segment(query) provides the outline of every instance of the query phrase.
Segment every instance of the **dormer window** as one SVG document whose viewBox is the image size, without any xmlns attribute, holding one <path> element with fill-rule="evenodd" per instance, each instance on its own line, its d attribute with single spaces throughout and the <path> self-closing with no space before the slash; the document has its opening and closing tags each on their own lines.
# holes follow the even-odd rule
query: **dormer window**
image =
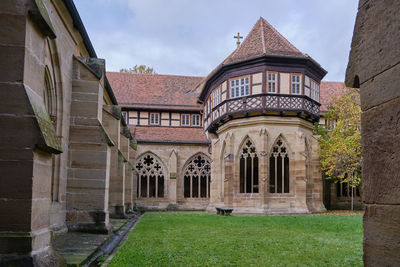
<svg viewBox="0 0 400 267">
<path fill-rule="evenodd" d="M 300 95 L 301 93 L 301 74 L 292 74 L 291 77 L 291 93 L 295 95 Z"/>
<path fill-rule="evenodd" d="M 244 96 L 248 96 L 250 94 L 249 85 L 249 77 L 241 77 L 243 78 L 235 79 L 230 81 L 230 89 L 231 95 L 230 93 L 231 98 L 235 98 Z"/>
<path fill-rule="evenodd" d="M 150 125 L 159 125 L 159 114 L 157 113 L 150 113 Z"/>
<path fill-rule="evenodd" d="M 277 73 L 272 72 L 268 72 L 267 75 L 267 79 L 268 93 L 277 93 Z"/>
</svg>

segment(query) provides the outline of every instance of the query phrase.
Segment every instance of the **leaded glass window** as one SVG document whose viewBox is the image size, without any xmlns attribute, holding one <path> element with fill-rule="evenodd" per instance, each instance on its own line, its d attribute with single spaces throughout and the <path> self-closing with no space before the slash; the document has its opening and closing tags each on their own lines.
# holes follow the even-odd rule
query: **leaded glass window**
<svg viewBox="0 0 400 267">
<path fill-rule="evenodd" d="M 243 145 L 241 149 L 239 160 L 240 178 L 240 193 L 259 193 L 259 180 L 258 165 L 259 159 L 256 150 L 255 146 L 249 138 Z"/>
<path fill-rule="evenodd" d="M 299 74 L 292 74 L 291 77 L 291 86 L 292 94 L 298 95 L 301 94 L 301 75 Z"/>
<path fill-rule="evenodd" d="M 275 93 L 278 91 L 276 90 L 277 84 L 277 74 L 275 73 L 268 72 L 267 75 L 268 92 L 271 93 Z"/>
<path fill-rule="evenodd" d="M 280 138 L 273 147 L 272 152 L 270 158 L 270 182 L 269 189 L 270 187 L 269 193 L 289 193 L 289 158 L 287 149 Z"/>
<path fill-rule="evenodd" d="M 238 79 L 232 80 L 231 79 L 230 83 L 231 98 L 241 97 L 244 96 L 248 96 L 250 93 L 249 85 L 250 81 L 249 77 L 243 77 Z"/>
</svg>

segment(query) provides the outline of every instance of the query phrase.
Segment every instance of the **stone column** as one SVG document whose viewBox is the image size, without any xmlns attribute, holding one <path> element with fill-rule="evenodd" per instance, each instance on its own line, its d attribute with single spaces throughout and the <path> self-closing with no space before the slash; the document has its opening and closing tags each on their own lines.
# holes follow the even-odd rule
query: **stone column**
<svg viewBox="0 0 400 267">
<path fill-rule="evenodd" d="M 221 158 L 224 151 L 222 151 L 223 141 L 220 137 L 217 140 L 213 140 L 211 146 L 212 144 L 211 165 L 211 176 L 210 193 L 209 191 L 210 196 L 210 200 L 207 209 L 208 212 L 216 212 L 215 207 L 223 206 L 222 201 L 223 197 L 221 193 L 221 181 L 223 173 L 221 170 L 222 166 L 221 165 Z"/>
<path fill-rule="evenodd" d="M 177 182 L 178 178 L 177 167 L 178 161 L 177 157 L 177 153 L 174 149 L 171 153 L 168 162 L 169 178 L 164 180 L 169 181 L 168 186 L 168 194 L 169 202 L 172 204 L 176 204 L 178 196 L 177 197 L 178 187 Z M 180 177 L 179 180 L 183 180 L 183 177 Z M 183 198 L 183 195 L 180 197 Z"/>
<path fill-rule="evenodd" d="M 307 197 L 307 192 L 306 169 L 306 159 L 305 150 L 304 135 L 305 134 L 298 130 L 290 135 L 288 135 L 289 139 L 287 144 L 291 145 L 292 152 L 289 156 L 290 162 L 290 179 L 294 178 L 295 183 L 290 182 L 290 186 L 294 185 L 295 188 L 289 190 L 295 194 L 295 207 L 290 207 L 290 210 L 294 213 L 309 213 L 306 201 Z"/>
<path fill-rule="evenodd" d="M 309 139 L 305 139 L 307 144 L 305 144 L 307 153 L 306 164 L 307 194 L 307 206 L 310 212 L 322 212 L 326 211 L 325 207 L 323 203 L 323 179 L 322 174 L 320 170 L 320 159 L 317 153 L 319 146 L 318 142 L 312 135 Z"/>
<path fill-rule="evenodd" d="M 228 208 L 233 208 L 234 185 L 235 180 L 234 171 L 234 159 L 235 155 L 234 154 L 234 137 L 232 133 L 228 133 L 226 140 L 225 138 L 226 144 L 226 157 L 224 158 L 225 172 L 225 177 L 221 178 L 224 179 L 224 206 Z"/>
<path fill-rule="evenodd" d="M 110 229 L 108 206 L 108 196 L 110 173 L 110 155 L 111 150 L 110 146 L 114 145 L 102 125 L 102 114 L 104 79 L 104 60 L 98 59 L 90 59 L 74 58 L 74 73 L 72 87 L 72 94 L 70 128 L 69 159 L 69 164 L 67 190 L 67 225 L 70 230 L 108 233 Z"/>
<path fill-rule="evenodd" d="M 262 128 L 259 133 L 260 137 L 260 142 L 261 146 L 258 152 L 259 162 L 259 192 L 261 196 L 263 203 L 263 208 L 265 213 L 269 212 L 268 211 L 269 205 L 269 197 L 268 199 L 269 193 L 268 191 L 269 187 L 269 178 L 268 180 L 269 172 L 269 161 L 268 142 L 268 138 L 269 138 L 267 129 L 266 128 Z"/>
<path fill-rule="evenodd" d="M 133 209 L 136 207 L 137 191 L 138 176 L 135 167 L 136 147 L 136 143 L 134 140 L 130 140 L 129 155 L 129 163 L 131 164 L 132 168 L 132 207 Z"/>
<path fill-rule="evenodd" d="M 346 86 L 360 88 L 361 104 L 362 113 L 361 120 L 363 156 L 362 175 L 362 196 L 365 209 L 364 220 L 364 266 L 400 266 L 400 233 L 399 229 L 400 221 L 400 93 L 400 1 L 372 1 L 360 0 L 353 37 L 349 62 L 346 75 Z"/>
<path fill-rule="evenodd" d="M 132 165 L 128 162 L 126 163 L 125 164 L 125 200 L 124 198 L 125 210 L 127 211 L 131 211 L 133 206 L 132 192 L 133 186 L 133 178 Z"/>
</svg>

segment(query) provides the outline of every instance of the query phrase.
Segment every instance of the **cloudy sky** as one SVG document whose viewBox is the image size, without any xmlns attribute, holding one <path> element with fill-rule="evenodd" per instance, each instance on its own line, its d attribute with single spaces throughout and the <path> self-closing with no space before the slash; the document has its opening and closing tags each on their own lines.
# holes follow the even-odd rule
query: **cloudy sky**
<svg viewBox="0 0 400 267">
<path fill-rule="evenodd" d="M 106 59 L 107 71 L 114 71 L 142 64 L 153 67 L 157 73 L 198 76 L 205 76 L 231 53 L 236 46 L 233 36 L 238 32 L 245 37 L 261 15 L 301 51 L 308 54 L 323 66 L 328 72 L 325 81 L 343 81 L 348 59 L 358 0 L 196 0 L 76 0 L 74 1 L 98 56 Z"/>
</svg>

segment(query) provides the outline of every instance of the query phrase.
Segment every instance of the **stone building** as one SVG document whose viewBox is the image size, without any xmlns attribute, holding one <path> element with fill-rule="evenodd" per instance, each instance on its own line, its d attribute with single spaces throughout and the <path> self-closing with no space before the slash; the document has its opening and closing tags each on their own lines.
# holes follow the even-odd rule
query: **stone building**
<svg viewBox="0 0 400 267">
<path fill-rule="evenodd" d="M 317 153 L 318 143 L 313 134 L 313 124 L 320 118 L 320 82 L 327 72 L 309 56 L 301 52 L 291 44 L 261 17 L 241 45 L 206 77 L 190 77 L 169 75 L 113 73 L 107 74 L 128 124 L 137 139 L 138 147 L 136 162 L 138 207 L 149 208 L 203 209 L 214 212 L 217 206 L 232 207 L 237 213 L 306 213 L 323 211 L 323 185 Z"/>
<path fill-rule="evenodd" d="M 120 109 L 105 74 L 105 62 L 97 57 L 72 1 L 32 0 L 6 0 L 0 2 L 0 53 L 2 60 L 0 68 L 0 201 L 0 265 L 22 266 L 34 264 L 41 266 L 58 266 L 59 260 L 51 246 L 51 233 L 57 234 L 68 230 L 106 233 L 110 230 L 109 216 L 123 216 L 126 209 L 131 207 L 136 198 L 130 157 L 134 157 L 135 144 L 122 116 Z"/>
<path fill-rule="evenodd" d="M 362 199 L 365 207 L 365 212 L 363 220 L 364 238 L 364 253 L 363 257 L 365 266 L 400 266 L 400 260 L 400 173 L 399 169 L 400 147 L 400 136 L 399 132 L 400 110 L 400 1 L 382 1 L 360 0 L 354 31 L 346 77 L 346 86 L 360 88 L 360 92 L 362 115 L 361 121 L 362 131 L 363 161 L 362 165 L 363 191 Z"/>
<path fill-rule="evenodd" d="M 104 60 L 98 58 L 72 0 L 5 0 L 0 2 L 0 54 L 3 60 L 0 69 L 0 167 L 0 264 L 55 266 L 61 263 L 51 247 L 51 235 L 72 231 L 108 233 L 110 229 L 109 217 L 123 217 L 131 208 L 162 209 L 194 209 L 214 211 L 217 206 L 233 207 L 235 212 L 272 214 L 277 213 L 306 213 L 323 211 L 323 184 L 316 152 L 318 145 L 312 131 L 314 122 L 318 121 L 320 114 L 320 84 L 326 71 L 309 56 L 299 51 L 261 17 L 244 41 L 228 58 L 206 77 L 106 73 Z"/>
<path fill-rule="evenodd" d="M 116 73 L 109 73 L 107 75 L 114 90 L 118 101 L 122 107 L 124 115 L 129 126 L 137 141 L 136 163 L 135 167 L 137 176 L 136 184 L 137 194 L 136 204 L 137 208 L 156 209 L 174 208 L 187 209 L 206 209 L 209 203 L 210 167 L 211 163 L 210 144 L 206 137 L 202 127 L 203 117 L 201 113 L 202 107 L 197 101 L 199 94 L 194 88 L 202 81 L 203 77 L 192 77 L 168 75 Z M 201 177 L 195 176 L 192 167 L 203 172 Z"/>
</svg>

